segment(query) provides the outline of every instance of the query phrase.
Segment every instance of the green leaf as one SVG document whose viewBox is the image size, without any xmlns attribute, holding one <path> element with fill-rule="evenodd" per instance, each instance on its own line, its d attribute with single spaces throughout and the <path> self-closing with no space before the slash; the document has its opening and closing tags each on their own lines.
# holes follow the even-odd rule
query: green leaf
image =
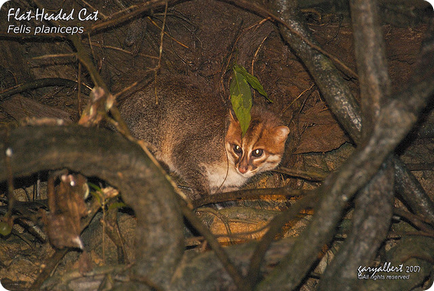
<svg viewBox="0 0 434 291">
<path fill-rule="evenodd" d="M 118 209 L 123 208 L 128 206 L 123 202 L 115 202 L 111 204 L 110 204 L 108 208 L 108 210 L 114 209 Z"/>
<path fill-rule="evenodd" d="M 233 109 L 241 127 L 243 137 L 246 132 L 250 123 L 251 117 L 250 112 L 252 105 L 252 99 L 251 90 L 249 85 L 244 74 L 234 68 L 234 74 L 230 86 L 231 101 Z"/>
<path fill-rule="evenodd" d="M 90 186 L 89 187 L 96 191 L 102 191 L 100 187 L 97 185 L 93 183 L 90 182 L 86 183 Z"/>
<path fill-rule="evenodd" d="M 97 199 L 98 203 L 103 206 L 104 200 L 102 193 L 102 189 L 97 185 L 90 182 L 88 182 L 88 186 L 94 191 L 90 191 L 90 194 Z"/>
<path fill-rule="evenodd" d="M 250 86 L 257 91 L 262 95 L 270 102 L 272 103 L 273 102 L 269 97 L 268 99 L 268 95 L 259 81 L 256 77 L 247 72 L 247 70 L 243 67 L 238 65 L 234 65 L 234 71 L 244 76 Z"/>
</svg>

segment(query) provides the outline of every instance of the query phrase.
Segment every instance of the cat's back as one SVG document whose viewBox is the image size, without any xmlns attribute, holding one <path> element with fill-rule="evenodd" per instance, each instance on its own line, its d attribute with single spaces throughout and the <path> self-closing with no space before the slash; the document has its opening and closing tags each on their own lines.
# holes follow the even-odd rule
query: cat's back
<svg viewBox="0 0 434 291">
<path fill-rule="evenodd" d="M 225 128 L 225 120 L 227 111 L 221 98 L 216 94 L 210 91 L 206 82 L 199 79 L 186 76 L 161 75 L 144 89 L 128 97 L 120 107 L 121 114 L 134 136 L 149 143 L 157 150 L 153 152 L 158 159 L 164 162 L 173 170 L 177 168 L 173 161 L 175 152 L 184 149 L 195 152 L 204 156 L 203 150 L 207 147 L 212 146 L 211 143 L 221 143 L 220 148 L 215 150 L 217 155 L 220 149 L 223 155 L 224 147 L 223 143 Z"/>
<path fill-rule="evenodd" d="M 171 129 L 177 129 L 179 134 L 192 134 L 198 131 L 203 131 L 209 127 L 213 128 L 225 118 L 226 110 L 223 103 L 218 95 L 212 93 L 209 89 L 205 81 L 199 81 L 195 78 L 168 74 L 158 76 L 157 79 L 144 89 L 135 93 L 124 101 L 120 108 L 121 113 L 130 129 L 136 138 L 148 140 L 150 136 L 155 134 L 157 129 L 165 129 L 171 131 Z"/>
<path fill-rule="evenodd" d="M 252 116 L 250 125 L 247 131 L 243 134 L 238 120 L 229 112 L 220 96 L 214 92 L 210 92 L 208 84 L 199 79 L 183 76 L 161 75 L 151 85 L 129 97 L 120 108 L 121 113 L 134 136 L 147 142 L 157 159 L 167 165 L 169 169 L 182 177 L 193 190 L 192 196 L 220 191 L 228 191 L 239 188 L 250 178 L 258 173 L 271 170 L 278 166 L 281 160 L 289 130 L 277 116 L 263 108 L 253 108 L 251 112 Z"/>
</svg>

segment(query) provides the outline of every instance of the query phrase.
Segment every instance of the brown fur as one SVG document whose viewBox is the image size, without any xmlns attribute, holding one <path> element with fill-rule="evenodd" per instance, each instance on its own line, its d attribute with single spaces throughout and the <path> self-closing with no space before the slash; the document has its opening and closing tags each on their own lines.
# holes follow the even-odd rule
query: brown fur
<svg viewBox="0 0 434 291">
<path fill-rule="evenodd" d="M 194 197 L 200 194 L 208 194 L 224 190 L 231 190 L 239 188 L 254 174 L 275 168 L 280 162 L 284 150 L 284 146 L 289 130 L 276 116 L 262 108 L 253 107 L 251 124 L 245 136 L 241 138 L 241 129 L 238 122 L 224 105 L 221 99 L 215 94 L 206 91 L 205 87 L 187 77 L 158 76 L 157 94 L 159 102 L 157 106 L 154 86 L 149 86 L 142 91 L 136 93 L 128 98 L 121 107 L 121 113 L 135 137 L 150 143 L 154 154 L 158 160 L 163 162 L 174 172 L 184 179 L 194 191 Z M 252 152 L 257 149 L 264 154 L 260 157 L 252 157 Z M 234 153 L 234 145 L 239 145 L 242 150 L 242 155 Z"/>
</svg>

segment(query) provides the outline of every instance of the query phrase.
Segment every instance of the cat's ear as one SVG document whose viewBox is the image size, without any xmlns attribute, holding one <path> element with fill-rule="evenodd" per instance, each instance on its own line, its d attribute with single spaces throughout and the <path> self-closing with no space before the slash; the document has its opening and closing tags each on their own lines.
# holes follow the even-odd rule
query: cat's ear
<svg viewBox="0 0 434 291">
<path fill-rule="evenodd" d="M 227 116 L 228 124 L 226 135 L 226 141 L 233 143 L 236 141 L 240 142 L 241 134 L 241 129 L 238 121 L 232 109 L 228 111 L 230 112 L 228 118 Z"/>
<path fill-rule="evenodd" d="M 279 142 L 285 142 L 287 138 L 290 131 L 288 127 L 286 126 L 279 126 L 274 129 L 274 130 L 276 138 Z"/>
</svg>

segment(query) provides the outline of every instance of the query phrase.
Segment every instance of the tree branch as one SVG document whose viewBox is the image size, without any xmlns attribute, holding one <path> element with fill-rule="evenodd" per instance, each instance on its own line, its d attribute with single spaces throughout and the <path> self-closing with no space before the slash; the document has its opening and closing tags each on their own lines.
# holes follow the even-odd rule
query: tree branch
<svg viewBox="0 0 434 291">
<path fill-rule="evenodd" d="M 320 282 L 318 290 L 357 290 L 360 284 L 355 271 L 360 265 L 369 265 L 387 235 L 392 217 L 394 196 L 393 185 L 393 163 L 389 157 L 382 168 L 364 188 L 360 191 L 355 200 L 355 206 L 352 229 L 348 237 L 340 248 L 335 258 L 327 268 Z M 378 17 L 378 9 L 375 0 L 351 0 L 351 7 L 356 53 L 357 66 L 359 75 L 362 106 L 362 131 L 363 139 L 369 138 L 377 121 L 381 109 L 390 95 L 391 86 L 386 63 L 385 46 Z"/>
<path fill-rule="evenodd" d="M 434 92 L 434 75 L 430 66 L 425 66 L 433 61 L 429 51 L 422 56 L 423 70 L 418 76 L 422 74 L 425 79 L 419 77 L 412 83 L 408 89 L 400 93 L 395 100 L 388 103 L 382 110 L 370 139 L 361 144 L 353 156 L 349 158 L 338 173 L 329 177 L 320 188 L 323 197 L 316 210 L 313 220 L 299 238 L 290 253 L 272 273 L 259 285 L 259 290 L 283 289 L 288 290 L 296 288 L 307 273 L 323 245 L 331 240 L 335 227 L 340 219 L 345 202 L 352 198 L 358 190 L 366 184 L 378 170 L 381 165 L 410 130 L 415 122 L 420 111 L 425 106 L 428 99 Z M 344 126 L 355 140 L 360 141 L 360 127 L 350 123 L 354 120 L 360 121 L 360 114 L 354 109 L 359 107 L 356 102 L 347 102 L 348 97 L 352 94 L 342 94 L 342 92 L 349 92 L 339 79 L 335 70 L 328 68 L 332 66 L 325 57 L 314 51 L 285 28 L 281 27 L 282 34 L 289 44 L 296 49 L 297 53 L 303 60 L 318 84 L 331 109 L 336 109 L 336 115 Z M 289 24 L 306 31 L 298 22 L 291 18 L 294 7 L 290 7 L 279 2 L 273 11 L 280 11 L 280 16 Z M 337 97 L 331 94 L 335 89 Z"/>
<path fill-rule="evenodd" d="M 22 127 L 11 131 L 8 137 L 2 133 L 0 147 L 6 152 L 5 144 L 12 150 L 10 160 L 14 177 L 26 176 L 38 171 L 50 169 L 66 168 L 80 172 L 87 176 L 96 176 L 109 182 L 120 190 L 124 201 L 134 209 L 137 218 L 136 240 L 137 238 L 136 263 L 133 268 L 133 273 L 138 277 L 145 277 L 150 278 L 156 283 L 164 287 L 168 286 L 184 251 L 183 224 L 182 216 L 172 187 L 160 170 L 143 151 L 139 146 L 112 132 L 105 130 L 74 126 L 72 127 Z M 4 180 L 8 177 L 4 167 L 0 167 L 0 180 Z M 5 166 L 5 154 L 0 156 L 0 164 Z"/>
</svg>

